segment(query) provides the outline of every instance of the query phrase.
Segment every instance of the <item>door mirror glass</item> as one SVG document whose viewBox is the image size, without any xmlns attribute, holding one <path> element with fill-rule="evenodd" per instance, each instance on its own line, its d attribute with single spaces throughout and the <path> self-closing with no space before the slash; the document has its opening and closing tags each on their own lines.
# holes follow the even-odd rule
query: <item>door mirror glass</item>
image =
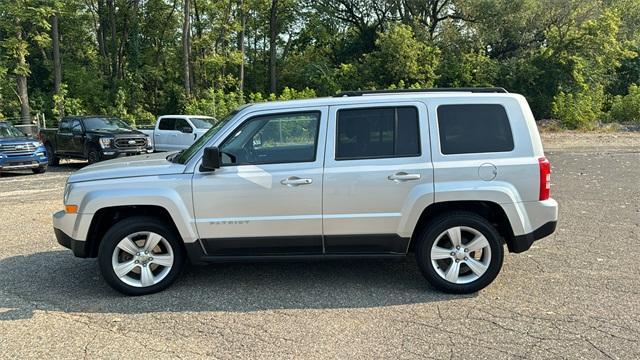
<svg viewBox="0 0 640 360">
<path fill-rule="evenodd" d="M 219 168 L 221 164 L 220 157 L 220 152 L 218 147 L 209 147 L 204 149 L 204 152 L 202 160 L 201 169 L 207 171 L 213 171 Z"/>
<path fill-rule="evenodd" d="M 193 133 L 193 129 L 189 126 L 185 126 L 187 127 L 182 127 L 180 131 L 183 133 Z"/>
</svg>

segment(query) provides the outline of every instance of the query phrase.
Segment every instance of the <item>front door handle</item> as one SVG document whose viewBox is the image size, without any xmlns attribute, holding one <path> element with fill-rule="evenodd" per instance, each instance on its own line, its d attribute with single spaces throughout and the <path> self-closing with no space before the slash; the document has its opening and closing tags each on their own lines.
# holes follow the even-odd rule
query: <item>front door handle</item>
<svg viewBox="0 0 640 360">
<path fill-rule="evenodd" d="M 301 185 L 307 185 L 312 183 L 312 179 L 308 178 L 301 178 L 294 176 L 292 176 L 285 179 L 281 180 L 280 184 L 291 187 L 295 187 Z"/>
<path fill-rule="evenodd" d="M 414 180 L 418 180 L 422 177 L 421 176 L 420 174 L 411 174 L 404 172 L 398 172 L 396 173 L 388 176 L 388 180 L 394 181 L 397 182 L 401 182 Z"/>
</svg>

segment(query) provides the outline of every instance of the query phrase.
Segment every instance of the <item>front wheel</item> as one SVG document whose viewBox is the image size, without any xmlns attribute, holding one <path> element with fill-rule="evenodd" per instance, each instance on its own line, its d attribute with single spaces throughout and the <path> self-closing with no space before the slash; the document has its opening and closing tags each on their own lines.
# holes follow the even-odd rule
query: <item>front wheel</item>
<svg viewBox="0 0 640 360">
<path fill-rule="evenodd" d="M 100 245 L 98 257 L 99 267 L 104 278 L 111 287 L 120 292 L 127 295 L 145 295 L 161 291 L 170 286 L 180 274 L 185 262 L 185 254 L 180 240 L 173 230 L 156 219 L 147 217 L 131 217 L 118 222 L 107 231 Z"/>
<path fill-rule="evenodd" d="M 46 151 L 48 158 L 48 165 L 51 166 L 55 166 L 59 165 L 60 159 L 54 153 L 52 145 L 48 142 L 45 146 Z"/>
<path fill-rule="evenodd" d="M 47 169 L 47 165 L 43 165 L 36 168 L 33 168 L 32 170 L 34 174 L 40 174 L 45 173 Z"/>
<path fill-rule="evenodd" d="M 432 286 L 441 291 L 449 293 L 465 294 L 478 291 L 489 285 L 497 276 L 502 266 L 504 253 L 500 236 L 494 227 L 484 218 L 473 213 L 463 212 L 456 212 L 447 214 L 433 220 L 425 229 L 417 245 L 416 254 L 417 262 L 423 274 Z"/>
<path fill-rule="evenodd" d="M 101 159 L 100 151 L 95 146 L 91 146 L 88 151 L 87 155 L 87 159 L 89 164 L 93 164 L 99 162 Z"/>
</svg>

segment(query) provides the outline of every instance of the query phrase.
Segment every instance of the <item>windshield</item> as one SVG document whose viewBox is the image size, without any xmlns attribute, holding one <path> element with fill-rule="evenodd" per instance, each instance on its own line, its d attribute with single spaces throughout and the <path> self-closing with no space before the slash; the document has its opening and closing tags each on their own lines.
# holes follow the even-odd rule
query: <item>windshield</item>
<svg viewBox="0 0 640 360">
<path fill-rule="evenodd" d="M 188 148 L 177 153 L 173 157 L 169 158 L 172 162 L 183 164 L 187 162 L 193 155 L 217 133 L 238 113 L 240 109 L 236 109 L 227 116 L 212 127 L 196 141 Z"/>
<path fill-rule="evenodd" d="M 216 120 L 213 118 L 190 118 L 191 121 L 196 128 L 201 129 L 209 129 L 215 124 Z"/>
<path fill-rule="evenodd" d="M 131 127 L 122 120 L 115 118 L 101 118 L 97 117 L 95 118 L 85 118 L 84 123 L 86 130 L 131 130 Z"/>
<path fill-rule="evenodd" d="M 0 123 L 0 138 L 24 137 L 26 136 L 19 130 L 10 124 L 6 123 Z"/>
</svg>

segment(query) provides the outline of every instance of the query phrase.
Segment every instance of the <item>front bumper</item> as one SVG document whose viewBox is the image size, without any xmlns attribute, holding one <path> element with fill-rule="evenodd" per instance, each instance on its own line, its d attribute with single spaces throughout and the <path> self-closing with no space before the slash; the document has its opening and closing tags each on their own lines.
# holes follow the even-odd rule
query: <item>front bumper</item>
<svg viewBox="0 0 640 360">
<path fill-rule="evenodd" d="M 33 153 L 27 154 L 21 154 L 17 155 L 0 153 L 0 171 L 33 169 L 46 166 L 48 162 L 48 158 L 46 154 L 46 150 L 43 148 L 38 148 Z"/>
<path fill-rule="evenodd" d="M 154 152 L 152 146 L 147 146 L 145 147 L 135 148 L 129 149 L 107 148 L 101 150 L 101 154 L 102 158 L 106 160 L 115 158 L 123 156 L 132 156 L 150 153 Z"/>
<path fill-rule="evenodd" d="M 64 211 L 55 212 L 52 219 L 55 235 L 59 244 L 73 251 L 74 255 L 78 257 L 87 257 L 90 255 L 88 250 L 87 242 L 85 241 L 92 218 L 92 214 L 68 214 Z"/>
<path fill-rule="evenodd" d="M 65 233 L 61 229 L 54 228 L 54 232 L 57 239 L 58 243 L 66 248 L 70 249 L 76 257 L 84 258 L 88 257 L 88 253 L 86 244 L 86 241 L 82 241 L 76 240 L 71 237 Z"/>
</svg>

